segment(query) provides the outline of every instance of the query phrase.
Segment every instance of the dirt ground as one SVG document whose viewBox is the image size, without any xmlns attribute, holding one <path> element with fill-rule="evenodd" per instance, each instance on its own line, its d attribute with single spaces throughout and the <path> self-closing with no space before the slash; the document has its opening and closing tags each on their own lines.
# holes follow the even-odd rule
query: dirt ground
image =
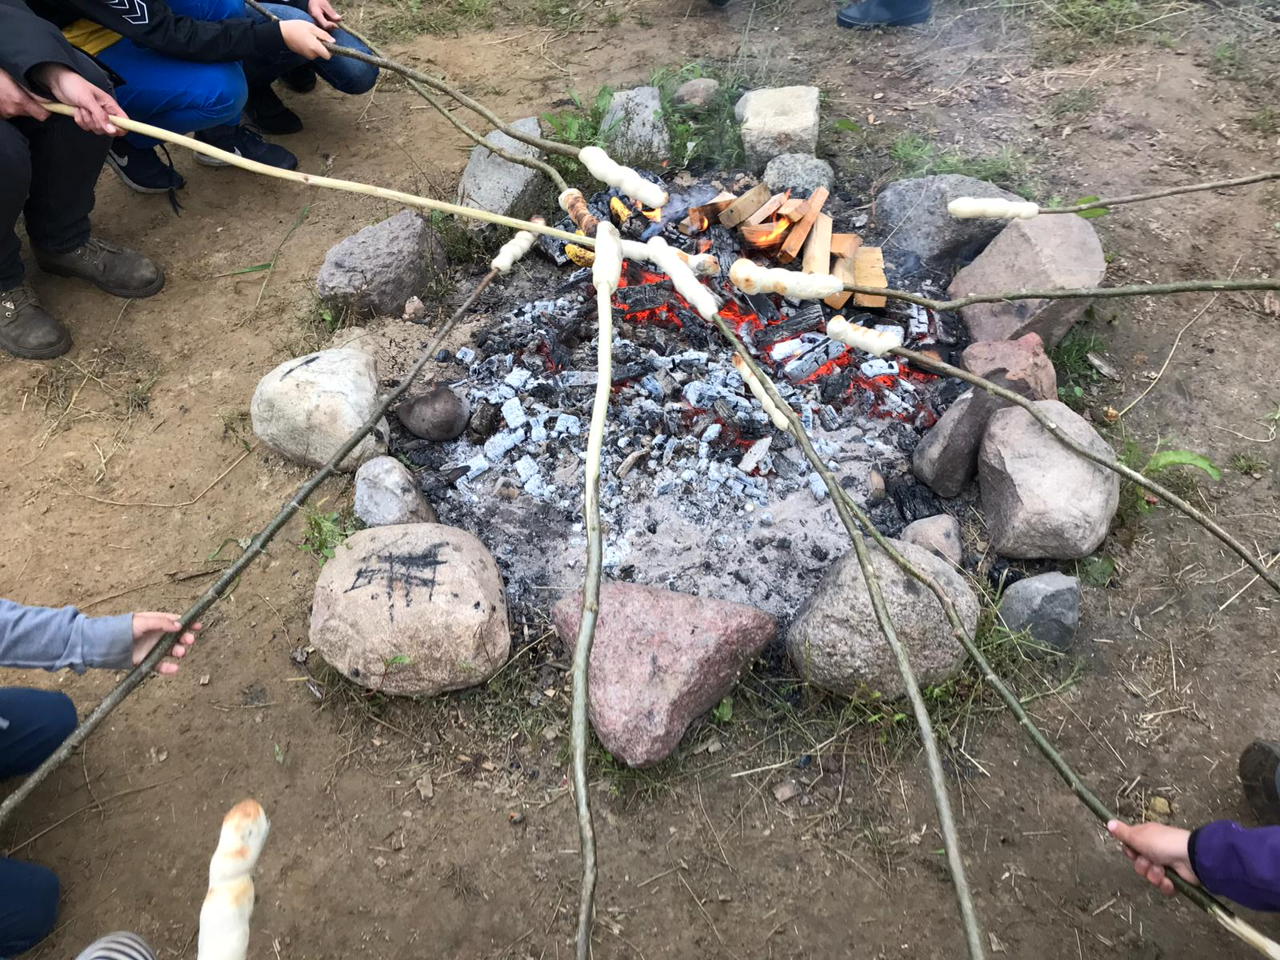
<svg viewBox="0 0 1280 960">
<path fill-rule="evenodd" d="M 537 621 L 515 626 L 528 651 L 489 690 L 418 705 L 367 699 L 290 654 L 304 642 L 317 560 L 300 549 L 296 522 L 212 615 L 206 637 L 178 677 L 148 682 L 4 828 L 0 847 L 57 868 L 65 884 L 61 927 L 33 957 L 66 956 L 108 930 L 137 929 L 168 959 L 190 957 L 218 820 L 237 799 L 256 796 L 274 821 L 259 873 L 253 958 L 550 958 L 570 955 L 579 860 L 566 778 L 565 663 Z M 328 246 L 393 210 L 385 204 L 197 167 L 186 154 L 177 158 L 189 181 L 179 219 L 161 198 L 137 198 L 104 173 L 96 222 L 103 235 L 141 247 L 165 262 L 170 283 L 158 298 L 126 304 L 49 277 L 34 278 L 47 303 L 73 323 L 78 348 L 63 362 L 0 361 L 0 595 L 31 603 L 76 604 L 94 614 L 185 607 L 290 494 L 304 473 L 262 450 L 246 452 L 243 414 L 258 377 L 286 357 L 315 347 L 310 283 Z M 1043 56 L 1042 23 L 987 5 L 946 3 L 926 28 L 864 36 L 835 31 L 829 3 L 733 4 L 721 12 L 694 0 L 583 4 L 564 28 L 504 8 L 487 29 L 399 40 L 391 48 L 430 63 L 510 117 L 546 112 L 571 91 L 646 81 L 652 69 L 708 57 L 825 88 L 827 121 L 848 117 L 869 133 L 910 131 L 973 153 L 1006 147 L 1029 160 L 1048 197 L 1106 194 L 1249 173 L 1275 164 L 1280 138 L 1257 117 L 1275 91 L 1223 52 L 1223 38 L 1267 25 L 1248 10 L 1190 3 L 1157 9 L 1161 24 L 1079 52 L 1071 63 Z M 596 957 L 957 957 L 963 950 L 920 756 L 909 738 L 778 702 L 758 718 L 695 729 L 677 760 L 648 775 L 596 766 L 601 869 Z M 1132 817 L 1163 796 L 1177 825 L 1247 815 L 1234 780 L 1235 754 L 1254 736 L 1278 737 L 1276 602 L 1195 525 L 1156 509 L 1103 547 L 1119 568 L 1112 586 L 1087 590 L 1080 673 L 1046 665 L 1029 709 L 1103 798 Z M 957 814 L 977 903 L 995 956 L 1179 958 L 1252 955 L 1192 908 L 1152 894 L 1007 719 L 984 706 L 956 724 Z M 1280 550 L 1273 412 L 1280 408 L 1276 305 L 1258 294 L 1104 303 L 1090 322 L 1123 380 L 1103 383 L 1091 407 L 1125 406 L 1143 391 L 1190 320 L 1166 372 L 1111 438 L 1204 452 L 1226 470 L 1221 483 L 1202 482 L 1192 497 L 1263 553 Z M 1109 282 L 1260 275 L 1280 264 L 1280 187 L 1264 187 L 1125 207 L 1096 222 L 1111 260 Z M 448 197 L 465 160 L 458 136 L 396 83 L 361 98 L 319 92 L 298 100 L 309 130 L 289 141 L 305 168 Z M 59 687 L 87 711 L 118 678 L 3 674 L 0 680 Z M 825 146 L 850 178 L 861 175 L 857 138 L 830 133 Z M 1059 94 L 1091 90 L 1081 115 L 1054 116 Z M 350 491 L 333 482 L 323 509 L 342 504 Z M 791 779 L 799 795 L 780 803 L 774 788 Z M 275 258 L 273 271 L 228 275 Z"/>
</svg>

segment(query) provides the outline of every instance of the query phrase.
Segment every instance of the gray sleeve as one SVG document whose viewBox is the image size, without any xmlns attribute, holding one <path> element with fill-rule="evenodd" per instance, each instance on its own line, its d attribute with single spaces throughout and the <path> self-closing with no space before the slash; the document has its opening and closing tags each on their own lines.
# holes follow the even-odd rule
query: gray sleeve
<svg viewBox="0 0 1280 960">
<path fill-rule="evenodd" d="M 71 606 L 58 609 L 26 606 L 0 598 L 0 667 L 56 669 L 70 668 L 80 673 L 87 668 L 125 669 L 132 664 L 132 614 L 93 618 L 87 617 Z"/>
</svg>

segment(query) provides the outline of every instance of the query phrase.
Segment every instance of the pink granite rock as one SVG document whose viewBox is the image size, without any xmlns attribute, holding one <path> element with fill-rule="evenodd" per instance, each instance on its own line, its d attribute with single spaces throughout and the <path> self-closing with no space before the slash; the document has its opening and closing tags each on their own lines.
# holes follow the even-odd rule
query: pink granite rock
<svg viewBox="0 0 1280 960">
<path fill-rule="evenodd" d="M 589 665 L 590 719 L 598 737 L 609 751 L 634 768 L 655 764 L 673 753 L 691 722 L 714 706 L 731 690 L 743 668 L 777 635 L 777 623 L 771 615 L 747 605 L 684 594 L 660 588 L 627 583 L 605 583 L 601 588 L 600 609 Z M 581 615 L 581 595 L 575 592 L 555 604 L 552 614 L 557 632 L 571 650 L 576 645 Z"/>
<path fill-rule="evenodd" d="M 1013 340 L 974 342 L 962 352 L 961 365 L 970 372 L 997 383 L 1032 400 L 1049 400 L 1058 398 L 1056 372 L 1052 362 L 1045 351 L 1043 341 L 1038 334 L 1031 332 Z"/>
</svg>

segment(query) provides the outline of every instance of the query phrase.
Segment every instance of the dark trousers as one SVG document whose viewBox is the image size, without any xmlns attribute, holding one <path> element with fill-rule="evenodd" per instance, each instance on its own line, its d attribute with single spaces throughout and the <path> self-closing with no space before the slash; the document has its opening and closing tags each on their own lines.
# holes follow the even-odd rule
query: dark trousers
<svg viewBox="0 0 1280 960">
<path fill-rule="evenodd" d="M 24 775 L 32 771 L 58 747 L 75 728 L 78 719 L 73 702 L 62 693 L 18 688 L 0 688 L 0 779 Z M 51 932 L 55 924 L 60 891 L 59 881 L 53 872 L 41 866 L 0 858 L 0 958 L 12 958 L 35 946 Z"/>
<path fill-rule="evenodd" d="M 108 138 L 81 131 L 69 117 L 53 116 L 43 122 L 24 117 L 0 121 L 0 290 L 10 290 L 22 283 L 24 275 L 20 241 L 16 232 L 17 219 L 25 212 L 27 233 L 33 245 L 55 253 L 65 253 L 82 245 L 90 236 L 90 214 L 94 205 L 96 182 L 109 146 Z M 5 763 L 0 750 L 0 765 Z"/>
</svg>

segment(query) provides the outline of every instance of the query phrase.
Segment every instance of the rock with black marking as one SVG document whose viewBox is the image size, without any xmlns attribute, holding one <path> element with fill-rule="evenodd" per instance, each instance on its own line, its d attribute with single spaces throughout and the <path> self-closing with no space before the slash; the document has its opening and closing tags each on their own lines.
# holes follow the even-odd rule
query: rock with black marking
<svg viewBox="0 0 1280 960">
<path fill-rule="evenodd" d="M 368 353 L 350 346 L 321 351 L 285 361 L 261 379 L 253 395 L 250 408 L 253 430 L 261 440 L 287 458 L 312 467 L 321 467 L 336 453 L 345 441 L 372 416 L 379 403 L 376 361 Z M 389 428 L 384 418 L 344 460 L 339 468 L 349 473 L 369 458 L 385 453 Z"/>
<path fill-rule="evenodd" d="M 367 528 L 350 537 L 322 569 L 315 588 L 310 627 L 310 642 L 329 664 L 355 683 L 386 694 L 431 696 L 484 683 L 503 666 L 511 650 L 503 581 L 494 558 L 478 539 L 466 531 L 429 522 Z"/>
</svg>

